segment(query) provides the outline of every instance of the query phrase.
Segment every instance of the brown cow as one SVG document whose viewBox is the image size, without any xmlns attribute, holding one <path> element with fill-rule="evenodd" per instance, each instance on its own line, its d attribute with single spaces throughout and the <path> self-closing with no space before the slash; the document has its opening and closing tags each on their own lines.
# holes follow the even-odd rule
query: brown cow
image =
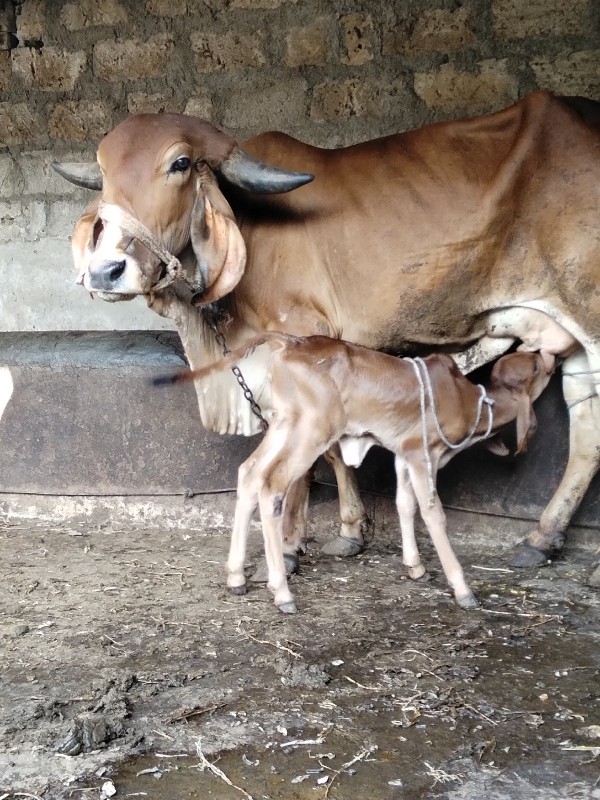
<svg viewBox="0 0 600 800">
<path fill-rule="evenodd" d="M 338 150 L 315 148 L 280 133 L 262 134 L 238 147 L 232 138 L 203 121 L 177 114 L 131 116 L 101 140 L 97 165 L 57 165 L 61 174 L 79 184 L 102 189 L 102 205 L 95 201 L 78 221 L 74 236 L 75 259 L 84 287 L 110 301 L 144 295 L 156 312 L 174 319 L 193 369 L 210 363 L 221 354 L 202 310 L 189 301 L 216 304 L 228 321 L 223 329 L 232 348 L 260 330 L 281 330 L 300 335 L 323 334 L 398 353 L 444 348 L 449 352 L 468 351 L 459 363 L 469 370 L 503 352 L 528 326 L 528 311 L 555 323 L 581 346 L 566 359 L 564 383 L 571 424 L 570 455 L 564 478 L 535 530 L 515 557 L 518 564 L 540 563 L 563 546 L 566 528 L 600 462 L 600 403 L 593 377 L 600 369 L 600 120 L 599 103 L 536 92 L 506 110 L 480 118 L 443 123 Z M 196 385 L 202 421 L 212 431 L 251 434 L 259 427 L 233 376 L 222 375 Z M 336 458 L 344 534 L 328 550 L 338 553 L 356 552 L 362 544 L 363 510 L 355 485 Z M 259 352 L 245 366 L 244 377 L 263 407 L 269 409 L 269 380 Z M 301 481 L 287 521 L 288 549 L 301 532 L 307 489 Z M 499 312 L 504 318 L 501 327 L 489 322 Z"/>
</svg>

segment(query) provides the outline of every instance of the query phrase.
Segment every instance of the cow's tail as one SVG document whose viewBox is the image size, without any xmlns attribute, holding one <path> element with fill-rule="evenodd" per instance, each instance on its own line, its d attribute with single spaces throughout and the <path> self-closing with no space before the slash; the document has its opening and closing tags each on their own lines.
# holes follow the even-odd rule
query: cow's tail
<svg viewBox="0 0 600 800">
<path fill-rule="evenodd" d="M 214 373 L 236 366 L 239 362 L 248 357 L 261 345 L 267 343 L 274 343 L 279 345 L 274 352 L 284 349 L 293 342 L 297 341 L 298 337 L 291 336 L 280 332 L 265 332 L 250 339 L 243 345 L 235 349 L 219 360 L 199 369 L 191 370 L 185 370 L 169 375 L 156 376 L 151 381 L 152 385 L 159 386 L 191 381 L 204 378 Z"/>
</svg>

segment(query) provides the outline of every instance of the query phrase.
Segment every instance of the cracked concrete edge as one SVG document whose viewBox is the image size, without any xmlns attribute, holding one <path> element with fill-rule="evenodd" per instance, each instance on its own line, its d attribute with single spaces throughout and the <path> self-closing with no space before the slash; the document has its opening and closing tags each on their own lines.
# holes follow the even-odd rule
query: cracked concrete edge
<svg viewBox="0 0 600 800">
<path fill-rule="evenodd" d="M 10 524 L 59 525 L 76 525 L 87 524 L 98 527 L 109 524 L 113 530 L 116 526 L 131 527 L 147 527 L 180 530 L 230 527 L 235 501 L 235 493 L 223 493 L 186 498 L 181 495 L 159 497 L 139 495 L 131 496 L 100 495 L 72 496 L 0 493 L 0 517 Z"/>
<path fill-rule="evenodd" d="M 135 528 L 229 533 L 232 525 L 236 499 L 234 490 L 186 497 L 182 495 L 53 495 L 0 493 L 0 521 L 10 526 L 28 528 L 105 528 L 113 532 Z M 507 553 L 527 536 L 536 524 L 532 519 L 512 518 L 446 506 L 449 536 L 459 552 L 469 543 L 489 555 L 500 556 Z M 316 536 L 321 543 L 338 534 L 340 522 L 337 494 L 331 487 L 316 484 L 312 490 L 308 524 L 309 536 Z M 399 525 L 394 498 L 366 494 L 364 498 L 370 529 L 367 539 L 380 536 L 400 542 Z M 563 557 L 567 559 L 576 551 L 587 559 L 597 553 L 600 542 L 597 529 L 586 526 L 572 525 L 569 529 Z M 259 531 L 258 515 L 252 525 L 252 530 Z M 425 536 L 423 523 L 418 519 L 417 528 Z"/>
</svg>

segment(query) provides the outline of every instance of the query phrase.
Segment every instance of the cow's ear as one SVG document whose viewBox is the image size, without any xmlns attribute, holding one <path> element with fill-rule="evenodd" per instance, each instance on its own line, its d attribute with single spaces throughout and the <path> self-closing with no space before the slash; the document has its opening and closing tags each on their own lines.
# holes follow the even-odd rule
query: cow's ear
<svg viewBox="0 0 600 800">
<path fill-rule="evenodd" d="M 525 452 L 529 441 L 537 427 L 537 421 L 532 402 L 527 392 L 521 391 L 518 396 L 517 403 L 517 415 L 516 426 L 517 446 L 515 454 L 519 454 Z"/>
<path fill-rule="evenodd" d="M 91 203 L 86 208 L 84 212 L 75 223 L 71 238 L 71 244 L 73 259 L 78 276 L 78 280 L 82 277 L 87 268 L 89 257 L 94 247 L 94 230 L 95 226 L 98 221 L 98 206 L 102 198 L 98 197 Z"/>
<path fill-rule="evenodd" d="M 243 275 L 246 262 L 246 247 L 229 205 L 218 189 L 208 192 L 204 186 L 197 194 L 192 213 L 191 228 L 191 241 L 205 291 L 195 304 L 202 305 L 214 302 L 233 290 Z"/>
</svg>

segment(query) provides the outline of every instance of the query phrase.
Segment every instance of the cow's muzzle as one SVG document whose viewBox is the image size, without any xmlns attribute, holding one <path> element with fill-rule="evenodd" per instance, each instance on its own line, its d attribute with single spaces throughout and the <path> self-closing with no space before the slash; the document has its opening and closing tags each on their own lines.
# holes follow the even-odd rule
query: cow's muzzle
<svg viewBox="0 0 600 800">
<path fill-rule="evenodd" d="M 126 259 L 120 260 L 109 260 L 102 263 L 94 268 L 89 270 L 87 282 L 89 290 L 96 291 L 111 292 L 118 291 L 118 282 L 125 272 L 126 266 Z"/>
<path fill-rule="evenodd" d="M 104 221 L 113 223 L 139 241 L 164 265 L 160 278 L 147 290 L 153 294 L 169 286 L 177 280 L 181 280 L 188 285 L 194 295 L 203 289 L 190 280 L 177 257 L 170 253 L 162 243 L 142 222 L 128 213 L 118 205 L 101 202 L 98 211 L 99 217 Z M 90 288 L 96 288 L 93 276 L 97 271 L 99 281 L 107 281 L 106 291 L 118 291 L 118 281 L 125 271 L 126 267 L 126 260 L 120 261 L 106 261 L 90 272 Z"/>
</svg>

